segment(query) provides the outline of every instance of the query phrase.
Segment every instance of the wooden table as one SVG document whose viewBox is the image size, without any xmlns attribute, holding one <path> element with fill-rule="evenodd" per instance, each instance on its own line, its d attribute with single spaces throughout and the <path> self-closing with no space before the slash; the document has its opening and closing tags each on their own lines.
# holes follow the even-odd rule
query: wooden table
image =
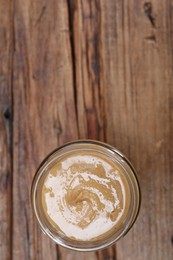
<svg viewBox="0 0 173 260">
<path fill-rule="evenodd" d="M 125 260 L 173 260 L 173 254 L 173 4 L 171 0 L 152 0 L 151 3 L 139 0 L 48 0 L 0 0 L 0 108 L 1 112 L 0 121 L 0 260 L 12 259 L 17 260 L 53 260 L 57 259 L 66 260 L 104 260 L 108 259 Z M 33 176 L 39 164 L 47 154 L 59 145 L 71 140 L 85 138 L 101 140 L 114 146 L 125 154 L 131 161 L 137 170 L 140 178 L 142 191 L 142 205 L 139 217 L 131 231 L 114 246 L 103 251 L 88 253 L 78 253 L 58 247 L 40 231 L 34 218 L 30 201 L 30 189 Z"/>
</svg>

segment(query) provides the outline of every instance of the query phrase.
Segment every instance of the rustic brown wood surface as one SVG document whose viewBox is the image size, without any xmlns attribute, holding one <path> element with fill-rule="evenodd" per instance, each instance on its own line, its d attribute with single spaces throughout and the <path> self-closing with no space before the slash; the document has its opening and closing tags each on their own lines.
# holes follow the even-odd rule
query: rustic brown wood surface
<svg viewBox="0 0 173 260">
<path fill-rule="evenodd" d="M 172 0 L 153 0 L 149 2 L 138 0 L 48 0 L 0 0 L 0 166 L 0 260 L 12 259 L 17 260 L 53 260 L 57 259 L 66 260 L 104 260 L 108 259 L 123 260 L 173 260 L 173 254 L 173 4 Z M 34 218 L 30 201 L 30 188 L 35 171 L 41 161 L 48 153 L 59 145 L 78 138 L 91 138 L 107 142 L 123 152 L 131 161 L 138 172 L 141 184 L 142 194 L 142 203 L 139 217 L 132 229 L 124 238 L 111 247 L 102 251 L 87 253 L 74 252 L 57 246 L 41 232 Z"/>
</svg>

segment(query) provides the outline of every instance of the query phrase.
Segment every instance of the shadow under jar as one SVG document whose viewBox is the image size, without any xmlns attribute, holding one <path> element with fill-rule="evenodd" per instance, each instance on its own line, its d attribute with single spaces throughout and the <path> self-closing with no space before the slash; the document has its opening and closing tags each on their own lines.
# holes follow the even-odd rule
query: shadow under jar
<svg viewBox="0 0 173 260">
<path fill-rule="evenodd" d="M 37 220 L 43 232 L 46 234 L 58 244 L 67 248 L 80 251 L 91 251 L 101 249 L 111 245 L 126 234 L 132 226 L 136 219 L 139 211 L 140 203 L 140 189 L 136 174 L 134 169 L 128 160 L 118 151 L 113 147 L 105 143 L 92 140 L 79 140 L 64 145 L 60 147 L 47 156 L 38 169 L 33 180 L 31 191 L 32 206 Z"/>
</svg>

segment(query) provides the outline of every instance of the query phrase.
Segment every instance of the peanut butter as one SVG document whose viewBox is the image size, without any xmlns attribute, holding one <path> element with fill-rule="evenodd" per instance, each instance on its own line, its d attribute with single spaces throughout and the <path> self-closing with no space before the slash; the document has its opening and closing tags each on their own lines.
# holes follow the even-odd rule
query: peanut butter
<svg viewBox="0 0 173 260">
<path fill-rule="evenodd" d="M 95 240 L 108 235 L 120 226 L 127 215 L 130 203 L 130 192 L 128 183 L 118 164 L 107 158 L 103 155 L 94 152 L 90 153 L 84 152 L 75 153 L 71 156 L 64 157 L 56 163 L 54 165 L 48 172 L 45 178 L 42 190 L 42 204 L 44 212 L 50 224 L 60 232 L 73 239 L 85 241 L 90 240 Z"/>
</svg>

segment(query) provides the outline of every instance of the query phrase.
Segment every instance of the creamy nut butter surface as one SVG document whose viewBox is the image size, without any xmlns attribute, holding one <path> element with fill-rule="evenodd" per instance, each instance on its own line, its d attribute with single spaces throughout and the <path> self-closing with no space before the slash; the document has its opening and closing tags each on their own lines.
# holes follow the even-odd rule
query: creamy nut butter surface
<svg viewBox="0 0 173 260">
<path fill-rule="evenodd" d="M 76 240 L 80 240 L 84 241 L 89 240 L 95 240 L 107 236 L 116 230 L 123 222 L 128 212 L 130 204 L 130 191 L 128 183 L 126 179 L 118 165 L 110 160 L 105 156 L 95 152 L 77 152 L 65 157 L 54 164 L 52 168 L 46 174 L 42 188 L 42 206 L 47 219 L 54 227 L 68 237 Z"/>
</svg>

